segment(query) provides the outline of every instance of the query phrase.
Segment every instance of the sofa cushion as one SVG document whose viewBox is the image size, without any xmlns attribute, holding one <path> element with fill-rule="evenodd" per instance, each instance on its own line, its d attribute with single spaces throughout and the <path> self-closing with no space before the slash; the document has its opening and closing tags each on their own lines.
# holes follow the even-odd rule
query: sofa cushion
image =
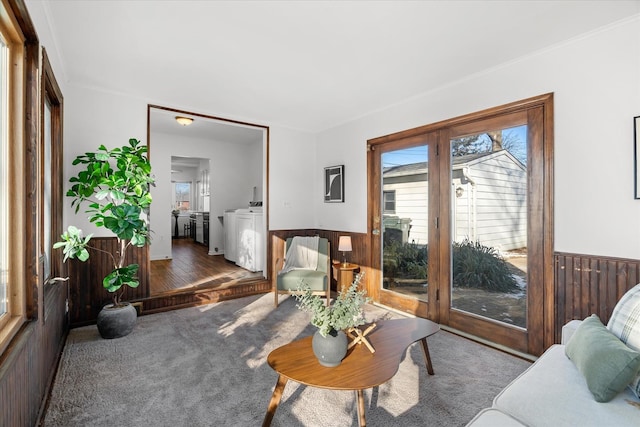
<svg viewBox="0 0 640 427">
<path fill-rule="evenodd" d="M 574 363 L 586 380 L 587 385 L 597 402 L 608 402 L 627 386 L 637 373 L 640 368 L 640 354 L 628 347 L 602 324 L 597 315 L 593 314 L 582 322 L 566 346 L 566 354 Z"/>
<path fill-rule="evenodd" d="M 636 351 L 640 351 L 640 284 L 638 284 L 624 294 L 615 306 L 610 319 L 607 325 L 608 329 L 623 342 Z"/>
<path fill-rule="evenodd" d="M 553 345 L 530 367 L 498 394 L 494 400 L 493 407 L 530 426 L 578 426 L 583 427 L 600 426 L 626 426 L 637 425 L 640 414 L 640 403 L 627 387 L 608 403 L 599 403 L 595 401 L 586 384 L 585 380 L 571 360 L 566 357 L 563 345 Z"/>
<path fill-rule="evenodd" d="M 629 347 L 640 352 L 640 284 L 639 284 L 626 292 L 614 308 L 612 315 L 608 322 L 607 327 L 610 331 Z M 640 398 L 640 372 L 631 382 L 630 387 L 637 397 Z"/>
<path fill-rule="evenodd" d="M 308 270 L 301 269 L 289 271 L 288 273 L 277 276 L 277 285 L 279 290 L 295 291 L 299 288 L 303 288 L 307 286 L 313 291 L 325 291 L 327 284 L 327 276 L 324 272 L 316 270 Z"/>
<path fill-rule="evenodd" d="M 582 322 L 582 320 L 571 320 L 565 324 L 562 328 L 561 335 L 561 343 L 566 345 L 571 338 Z"/>
<path fill-rule="evenodd" d="M 521 427 L 526 425 L 521 423 L 509 415 L 502 412 L 494 408 L 485 408 L 476 415 L 467 425 L 467 427 Z"/>
</svg>

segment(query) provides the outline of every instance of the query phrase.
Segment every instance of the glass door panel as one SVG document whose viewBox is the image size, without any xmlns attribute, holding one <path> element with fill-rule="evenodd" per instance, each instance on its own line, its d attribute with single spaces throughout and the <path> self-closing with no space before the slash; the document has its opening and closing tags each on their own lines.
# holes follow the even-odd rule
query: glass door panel
<svg viewBox="0 0 640 427">
<path fill-rule="evenodd" d="M 523 125 L 468 135 L 451 139 L 451 267 L 451 308 L 483 318 L 521 328 L 527 329 L 527 193 L 527 126 Z"/>
<path fill-rule="evenodd" d="M 413 147 L 384 152 L 381 154 L 380 171 L 382 193 L 380 211 L 382 215 L 382 289 L 410 298 L 428 302 L 428 206 L 429 188 L 428 145 L 421 145 Z"/>
<path fill-rule="evenodd" d="M 448 327 L 518 351 L 538 355 L 554 342 L 554 325 L 547 321 L 553 317 L 553 235 L 552 230 L 553 160 L 553 97 L 548 94 L 479 112 L 369 140 L 367 157 L 369 178 L 368 225 L 371 256 L 367 289 L 375 301 L 418 316 L 428 318 Z"/>
</svg>

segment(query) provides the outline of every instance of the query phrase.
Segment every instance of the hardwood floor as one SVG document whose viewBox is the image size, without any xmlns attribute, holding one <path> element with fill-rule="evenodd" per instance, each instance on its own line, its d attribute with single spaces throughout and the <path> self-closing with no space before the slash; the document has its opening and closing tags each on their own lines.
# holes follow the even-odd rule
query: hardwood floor
<svg viewBox="0 0 640 427">
<path fill-rule="evenodd" d="M 189 239 L 173 239 L 172 244 L 172 259 L 151 261 L 150 282 L 150 290 L 151 296 L 170 294 L 186 290 L 199 289 L 223 289 L 231 287 L 249 279 L 262 279 L 262 272 L 253 273 L 237 266 L 232 262 L 226 260 L 223 255 L 208 255 L 207 247 L 196 243 Z"/>
</svg>

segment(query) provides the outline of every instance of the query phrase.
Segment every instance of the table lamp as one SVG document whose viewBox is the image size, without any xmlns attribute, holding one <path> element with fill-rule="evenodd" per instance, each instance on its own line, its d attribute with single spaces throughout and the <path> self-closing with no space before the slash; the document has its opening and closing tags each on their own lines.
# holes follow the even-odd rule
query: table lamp
<svg viewBox="0 0 640 427">
<path fill-rule="evenodd" d="M 343 254 L 343 259 L 342 266 L 345 267 L 348 265 L 346 258 L 346 252 L 348 252 L 352 251 L 352 247 L 351 238 L 350 236 L 340 236 L 339 239 L 338 250 L 342 252 Z"/>
</svg>

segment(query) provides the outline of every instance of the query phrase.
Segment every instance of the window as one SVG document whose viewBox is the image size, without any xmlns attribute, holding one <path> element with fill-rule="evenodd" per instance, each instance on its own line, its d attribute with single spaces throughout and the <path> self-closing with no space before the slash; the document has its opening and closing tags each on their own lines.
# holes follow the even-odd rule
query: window
<svg viewBox="0 0 640 427">
<path fill-rule="evenodd" d="M 396 212 L 396 197 L 395 199 L 396 194 L 395 190 L 391 190 L 393 191 L 383 191 L 384 214 L 395 214 Z"/>
<path fill-rule="evenodd" d="M 174 201 L 173 205 L 175 209 L 182 211 L 187 211 L 192 209 L 191 196 L 191 182 L 175 182 L 174 185 Z"/>
<path fill-rule="evenodd" d="M 39 254 L 41 271 L 39 275 L 41 283 L 48 284 L 53 276 L 63 276 L 63 268 L 60 251 L 52 251 L 52 245 L 62 233 L 62 200 L 63 196 L 62 155 L 62 95 L 55 78 L 45 50 L 42 49 L 42 62 L 43 76 L 42 80 L 41 135 L 41 181 L 40 228 L 39 239 L 40 243 Z"/>
<path fill-rule="evenodd" d="M 52 208 L 52 196 L 51 192 L 52 188 L 51 161 L 52 142 L 51 125 L 51 102 L 45 97 L 43 119 L 44 123 L 43 134 L 43 177 L 44 185 L 42 186 L 43 196 L 43 201 L 42 206 L 43 212 L 42 219 L 43 223 L 42 232 L 42 239 L 43 245 L 42 249 L 43 259 L 43 277 L 47 280 L 51 274 L 51 264 L 52 240 L 51 226 Z"/>
<path fill-rule="evenodd" d="M 6 84 L 7 70 L 7 47 L 4 40 L 0 39 L 0 115 L 1 119 L 0 124 L 0 233 L 0 320 L 8 313 L 8 279 L 9 265 L 8 260 L 9 244 L 8 239 L 9 231 L 8 227 L 9 207 L 8 183 L 9 177 L 8 139 L 6 136 L 6 97 L 7 88 Z"/>
<path fill-rule="evenodd" d="M 35 172 L 31 173 L 27 170 L 33 157 L 27 157 L 27 153 L 35 153 L 27 148 L 27 132 L 31 135 L 35 127 L 26 125 L 25 106 L 38 105 L 36 101 L 37 89 L 27 88 L 27 81 L 35 81 L 37 69 L 37 56 L 32 55 L 38 50 L 25 50 L 25 43 L 33 47 L 31 39 L 25 40 L 18 22 L 23 22 L 15 17 L 5 2 L 0 2 L 0 353 L 4 350 L 10 340 L 17 332 L 29 314 L 30 310 L 34 304 L 28 294 L 32 292 L 27 273 L 27 264 L 36 263 L 26 244 L 36 224 L 26 224 L 27 212 L 31 213 L 31 195 L 35 195 L 38 184 L 35 180 Z M 37 110 L 30 109 L 30 119 L 37 117 Z M 37 148 L 29 145 L 30 149 Z"/>
</svg>

